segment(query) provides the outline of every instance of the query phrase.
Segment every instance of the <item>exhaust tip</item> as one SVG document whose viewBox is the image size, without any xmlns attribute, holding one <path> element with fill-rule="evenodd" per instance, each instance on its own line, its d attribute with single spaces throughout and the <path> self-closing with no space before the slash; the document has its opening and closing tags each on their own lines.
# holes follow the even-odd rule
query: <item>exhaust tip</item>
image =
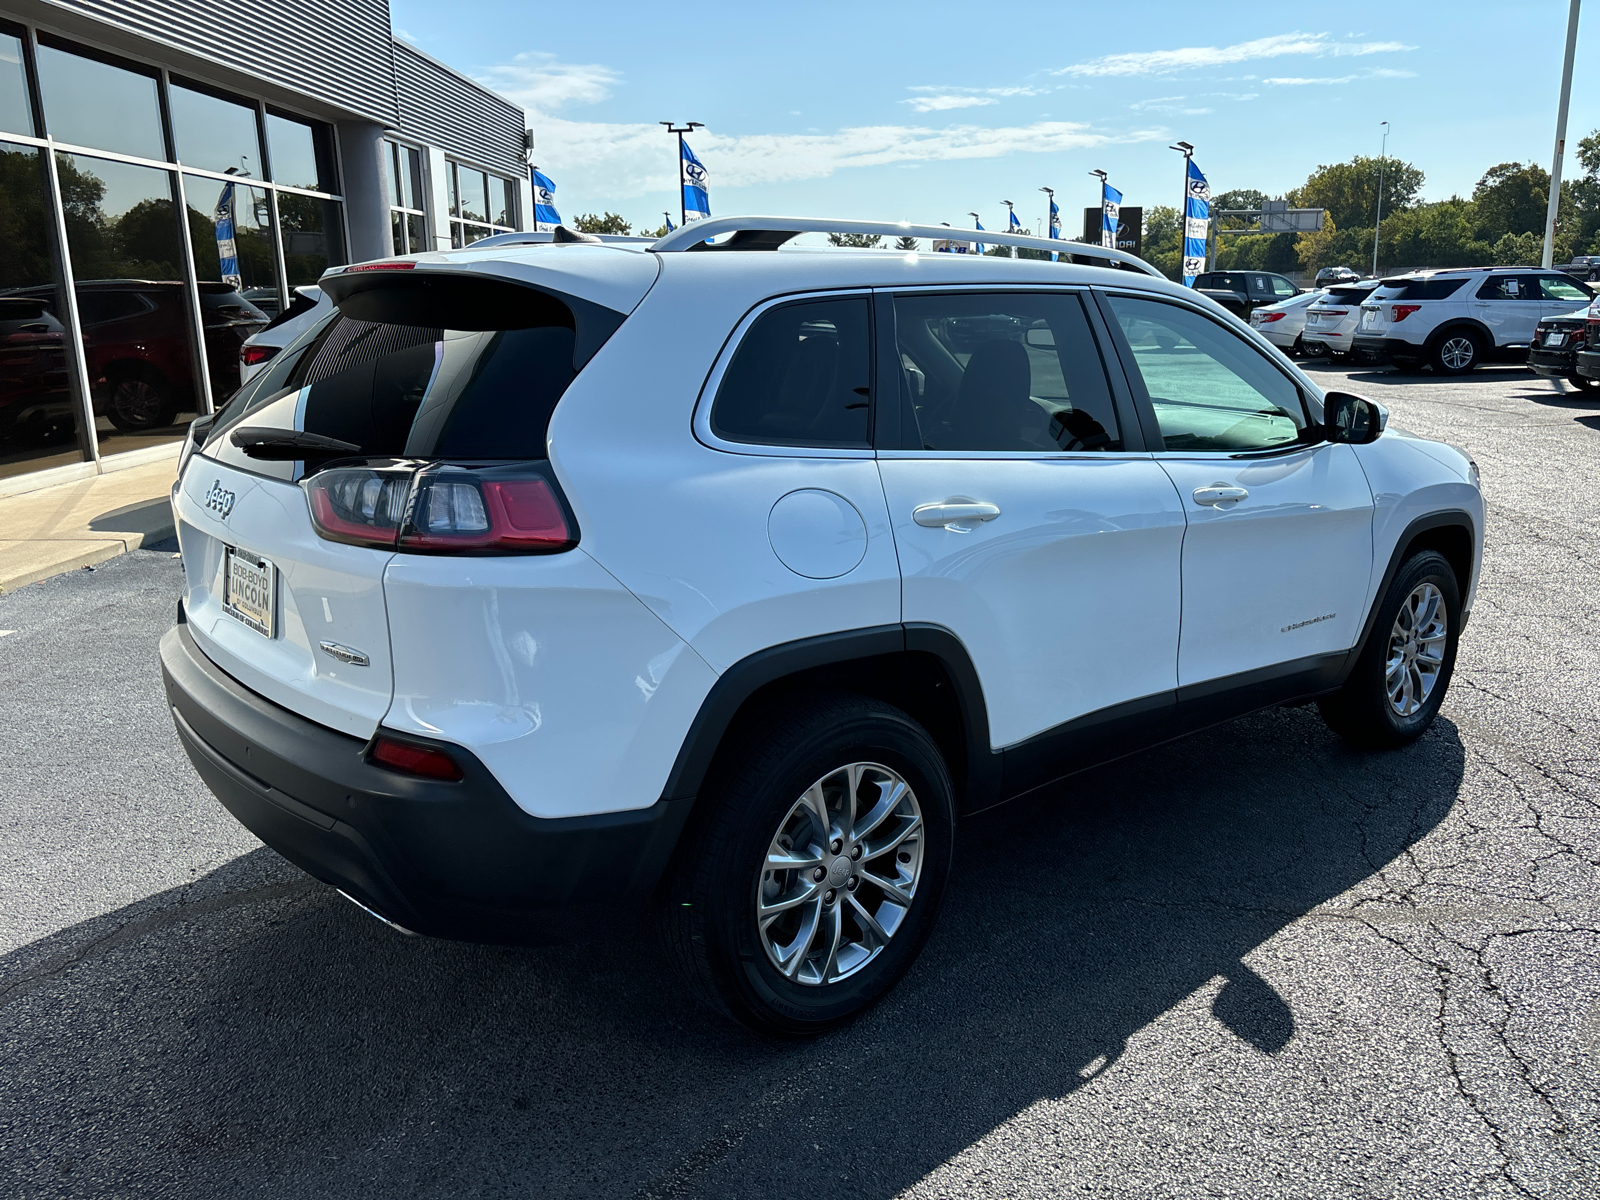
<svg viewBox="0 0 1600 1200">
<path fill-rule="evenodd" d="M 421 935 L 391 920 L 341 889 L 334 889 L 348 901 L 376 920 L 407 937 L 417 937 Z"/>
</svg>

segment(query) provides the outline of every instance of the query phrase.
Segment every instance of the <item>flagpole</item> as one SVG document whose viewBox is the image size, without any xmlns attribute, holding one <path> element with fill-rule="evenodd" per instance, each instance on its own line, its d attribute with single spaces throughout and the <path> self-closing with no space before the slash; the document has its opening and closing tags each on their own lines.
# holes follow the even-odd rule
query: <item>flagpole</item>
<svg viewBox="0 0 1600 1200">
<path fill-rule="evenodd" d="M 703 123 L 689 122 L 680 128 L 672 121 L 660 121 L 659 124 L 667 127 L 670 133 L 676 134 L 679 151 L 677 163 L 678 189 L 680 200 L 680 219 L 683 224 L 687 223 L 686 199 L 683 194 L 684 153 L 683 138 L 685 134 L 703 126 Z"/>
<path fill-rule="evenodd" d="M 1182 141 L 1168 147 L 1181 153 L 1184 159 L 1182 196 L 1178 212 L 1178 252 L 1180 281 L 1183 276 L 1183 264 L 1186 254 L 1189 187 L 1189 165 L 1194 149 L 1193 145 Z"/>
</svg>

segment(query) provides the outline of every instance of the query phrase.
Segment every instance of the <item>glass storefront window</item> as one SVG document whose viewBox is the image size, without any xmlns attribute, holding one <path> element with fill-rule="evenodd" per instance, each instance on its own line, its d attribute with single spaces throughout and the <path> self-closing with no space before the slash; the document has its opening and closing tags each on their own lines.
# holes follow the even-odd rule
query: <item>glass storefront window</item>
<svg viewBox="0 0 1600 1200">
<path fill-rule="evenodd" d="M 219 97 L 173 80 L 169 88 L 169 103 L 178 159 L 186 166 L 219 172 L 231 172 L 247 178 L 264 179 L 254 106 Z"/>
<path fill-rule="evenodd" d="M 221 183 L 213 178 L 185 175 L 184 186 L 196 276 L 200 289 L 202 317 L 214 405 L 219 407 L 240 385 L 239 345 L 280 310 L 276 255 L 272 241 L 270 204 L 266 190 L 239 183 Z M 232 245 L 227 242 L 231 225 Z"/>
<path fill-rule="evenodd" d="M 344 263 L 340 203 L 292 193 L 280 192 L 277 197 L 287 280 L 289 287 L 314 283 L 329 266 Z"/>
<path fill-rule="evenodd" d="M 496 224 L 504 226 L 515 226 L 517 185 L 509 179 L 498 179 L 494 181 L 501 193 L 502 201 L 499 211 L 495 218 Z"/>
<path fill-rule="evenodd" d="M 460 216 L 465 220 L 481 222 L 488 222 L 488 190 L 484 173 L 458 165 L 457 170 L 460 201 Z"/>
<path fill-rule="evenodd" d="M 0 27 L 0 131 L 34 136 L 35 132 L 27 86 L 22 40 Z"/>
<path fill-rule="evenodd" d="M 203 410 L 203 395 L 195 377 L 189 304 L 182 266 L 181 237 L 174 200 L 174 180 L 171 171 L 59 152 L 57 158 L 78 310 L 82 328 L 97 436 L 103 456 L 181 438 L 185 425 Z"/>
<path fill-rule="evenodd" d="M 167 159 L 155 75 L 128 69 L 47 42 L 41 34 L 37 65 L 48 131 L 57 141 L 158 160 Z"/>
<path fill-rule="evenodd" d="M 77 405 L 69 383 L 68 344 L 52 246 L 51 216 L 43 151 L 0 141 L 0 245 L 6 248 L 0 255 L 0 477 L 84 461 Z"/>
<path fill-rule="evenodd" d="M 423 185 L 421 154 L 419 150 L 391 141 L 385 141 L 388 162 L 393 252 L 398 255 L 416 253 L 429 249 L 426 243 L 425 191 Z"/>
<path fill-rule="evenodd" d="M 328 127 L 269 111 L 266 120 L 272 177 L 275 182 L 289 186 L 334 193 L 338 190 Z"/>
</svg>

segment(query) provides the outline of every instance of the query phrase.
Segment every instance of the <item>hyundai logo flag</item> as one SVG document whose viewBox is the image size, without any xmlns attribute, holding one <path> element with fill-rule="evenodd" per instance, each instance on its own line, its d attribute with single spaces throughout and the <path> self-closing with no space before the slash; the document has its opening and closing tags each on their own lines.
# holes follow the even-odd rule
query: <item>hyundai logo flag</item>
<svg viewBox="0 0 1600 1200">
<path fill-rule="evenodd" d="M 242 286 L 235 239 L 235 184 L 230 182 L 224 186 L 214 211 L 215 235 L 219 260 L 219 278 L 236 289 Z"/>
<path fill-rule="evenodd" d="M 707 218 L 711 215 L 709 206 L 708 175 L 706 169 L 687 144 L 682 142 L 682 186 L 684 218 L 687 222 Z"/>
<path fill-rule="evenodd" d="M 1061 221 L 1058 205 L 1051 196 L 1049 204 L 1048 236 L 1052 239 L 1060 239 Z"/>
<path fill-rule="evenodd" d="M 1209 219 L 1210 192 L 1208 182 L 1197 166 L 1190 159 L 1187 170 L 1186 209 L 1183 236 L 1183 257 L 1182 272 L 1184 285 L 1193 288 L 1195 277 L 1206 269 L 1206 238 Z"/>
<path fill-rule="evenodd" d="M 1121 192 L 1102 180 L 1102 209 L 1101 246 L 1105 248 L 1115 248 L 1120 224 L 1120 207 L 1123 196 Z"/>
<path fill-rule="evenodd" d="M 981 242 L 976 242 L 974 252 L 979 255 L 986 254 L 986 249 L 985 244 Z M 984 227 L 981 225 L 981 221 L 975 217 L 975 227 L 977 231 L 984 231 Z"/>
<path fill-rule="evenodd" d="M 555 206 L 554 195 L 556 187 L 552 181 L 536 167 L 531 167 L 531 177 L 534 199 L 534 230 L 539 231 L 552 230 L 562 221 Z"/>
</svg>

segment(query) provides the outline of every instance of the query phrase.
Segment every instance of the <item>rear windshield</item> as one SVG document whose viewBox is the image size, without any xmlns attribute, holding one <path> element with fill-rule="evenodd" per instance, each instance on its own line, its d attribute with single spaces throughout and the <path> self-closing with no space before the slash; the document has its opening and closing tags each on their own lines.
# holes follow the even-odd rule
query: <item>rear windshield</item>
<svg viewBox="0 0 1600 1200">
<path fill-rule="evenodd" d="M 1460 289 L 1468 280 L 1463 277 L 1386 281 L 1383 285 L 1386 300 L 1438 300 L 1448 298 Z"/>
<path fill-rule="evenodd" d="M 1372 288 L 1335 287 L 1330 289 L 1320 303 L 1344 305 L 1351 304 L 1358 304 L 1371 293 Z"/>
<path fill-rule="evenodd" d="M 280 372 L 273 391 L 260 390 L 227 411 L 203 449 L 205 455 L 258 474 L 291 480 L 337 457 L 397 457 L 480 461 L 545 459 L 548 425 L 556 405 L 577 374 L 577 323 L 570 308 L 542 293 L 534 305 L 503 310 L 505 328 L 455 329 L 437 325 L 364 320 L 340 313 L 305 348 L 287 373 Z M 240 427 L 308 432 L 358 447 L 299 463 L 249 458 L 225 436 Z M 426 318 L 426 309 L 413 309 L 404 315 Z"/>
</svg>

